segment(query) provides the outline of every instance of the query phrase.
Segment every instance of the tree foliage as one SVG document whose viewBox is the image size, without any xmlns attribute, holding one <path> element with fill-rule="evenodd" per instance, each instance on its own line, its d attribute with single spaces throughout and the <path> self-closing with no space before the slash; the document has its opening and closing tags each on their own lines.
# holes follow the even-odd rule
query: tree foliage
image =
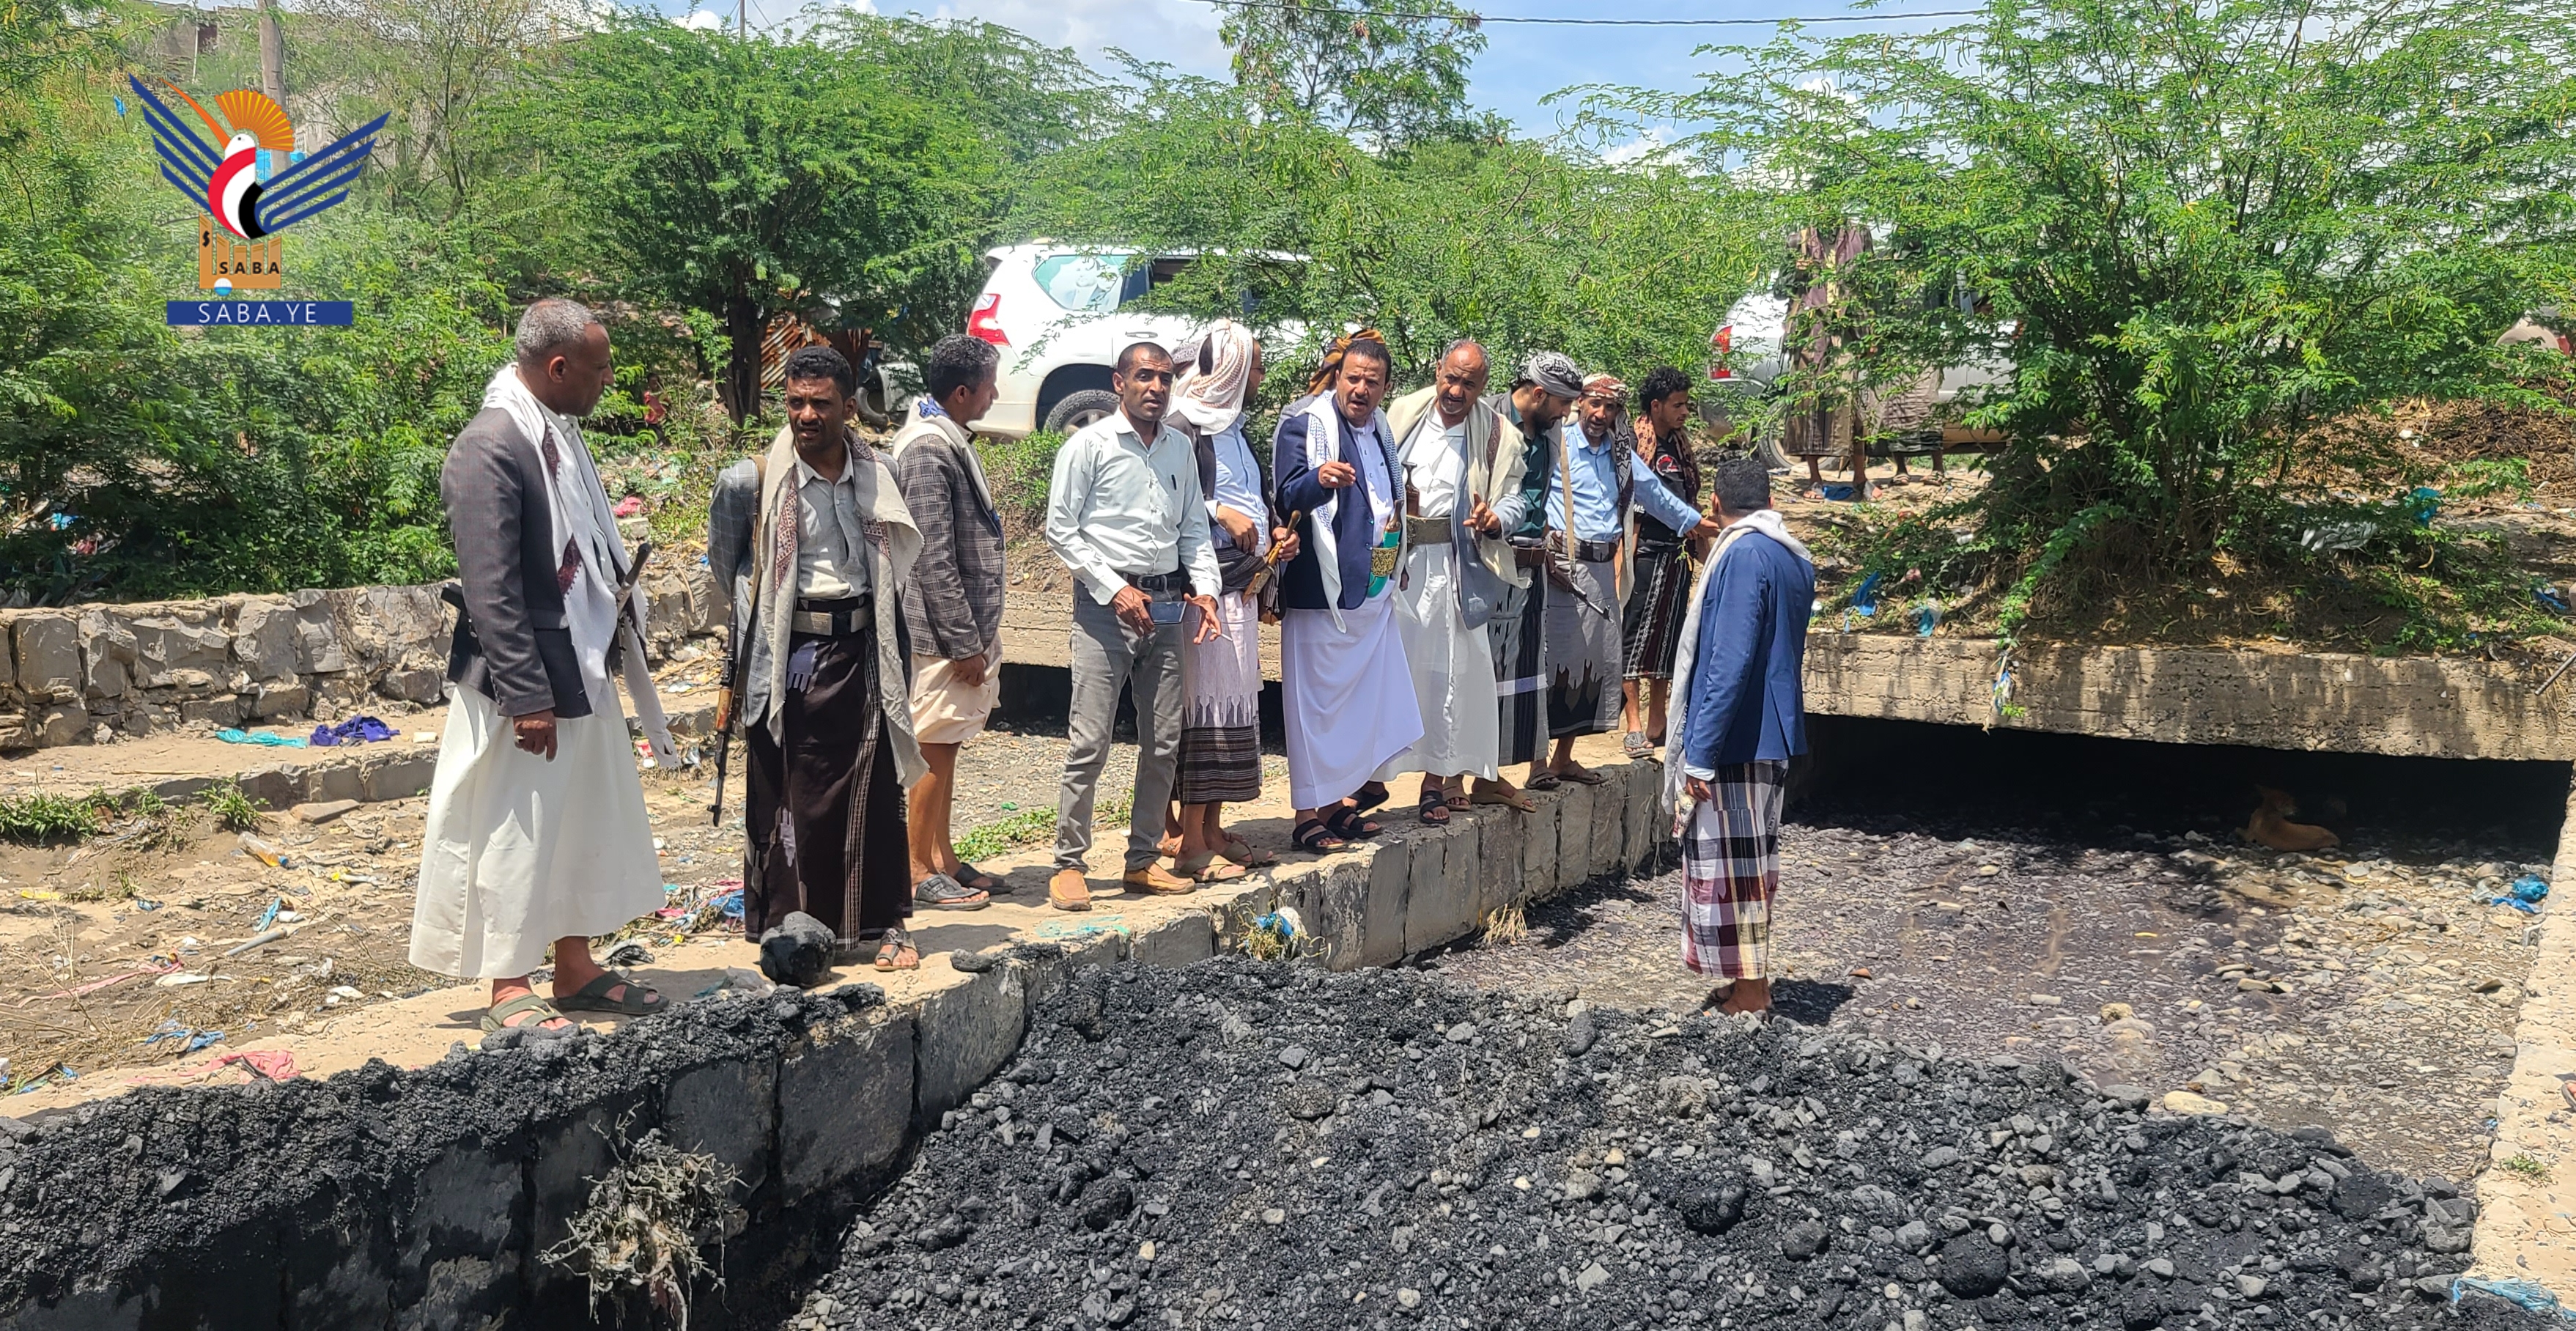
<svg viewBox="0 0 2576 1331">
<path fill-rule="evenodd" d="M 1325 124 L 1269 114 L 1234 87 L 1140 69 L 1144 92 L 1113 133 L 1049 160 L 1019 214 L 1023 232 L 1202 255 L 1155 296 L 1166 307 L 1299 329 L 1318 341 L 1355 322 L 1384 331 L 1403 371 L 1419 381 L 1451 339 L 1480 338 L 1500 365 L 1537 347 L 1563 350 L 1587 364 L 1634 375 L 1661 363 L 1696 368 L 1717 320 L 1752 278 L 1762 217 L 1725 178 L 1658 163 L 1615 165 L 1567 146 L 1517 141 L 1420 143 L 1395 152 L 1370 151 Z"/>
<path fill-rule="evenodd" d="M 697 32 L 642 13 L 561 47 L 516 100 L 508 124 L 544 150 L 560 198 L 573 205 L 625 288 L 640 296 L 703 311 L 718 322 L 730 342 L 724 397 L 738 418 L 757 406 L 760 333 L 773 313 L 836 300 L 875 310 L 902 310 L 901 294 L 970 260 L 963 244 L 1000 163 L 973 125 L 915 96 L 884 66 L 822 43 Z"/>
<path fill-rule="evenodd" d="M 1472 112 L 1466 99 L 1468 66 L 1486 42 L 1475 14 L 1443 0 L 1420 0 L 1392 12 L 1361 0 L 1284 0 L 1280 3 L 1229 7 L 1219 35 L 1233 50 L 1233 70 L 1239 84 L 1269 113 L 1315 122 L 1374 146 L 1391 146 L 1439 138 L 1496 133 L 1497 123 Z"/>
<path fill-rule="evenodd" d="M 2299 534 L 2322 516 L 2283 487 L 2326 422 L 2406 396 L 2540 400 L 2520 384 L 2540 363 L 2494 342 L 2524 312 L 2565 298 L 2576 218 L 2576 94 L 2564 17 L 2537 3 L 2358 3 L 2336 0 L 1996 0 L 1978 22 L 1926 36 L 1785 37 L 1766 47 L 1718 52 L 1703 88 L 1679 101 L 1643 93 L 1602 103 L 1708 126 L 1689 146 L 1707 168 L 1740 168 L 1779 192 L 1781 228 L 1869 223 L 1881 243 L 1835 274 L 1868 313 L 1854 352 L 1791 386 L 1811 400 L 1981 355 L 2010 364 L 2012 375 L 1974 414 L 2010 436 L 1973 511 L 1977 537 L 1948 557 L 2009 582 L 2008 631 L 2051 577 L 2068 597 L 2136 578 L 2194 577 L 2215 559 L 2256 566 L 2300 562 Z M 2385 528 L 2379 560 L 2415 526 L 2373 502 L 2350 513 Z"/>
</svg>

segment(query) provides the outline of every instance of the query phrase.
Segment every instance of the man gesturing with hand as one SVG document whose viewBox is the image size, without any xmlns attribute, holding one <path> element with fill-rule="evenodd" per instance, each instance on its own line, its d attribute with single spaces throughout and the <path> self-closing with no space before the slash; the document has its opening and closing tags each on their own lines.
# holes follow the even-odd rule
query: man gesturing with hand
<svg viewBox="0 0 2576 1331">
<path fill-rule="evenodd" d="M 1121 686 L 1132 687 L 1138 720 L 1138 764 L 1122 883 L 1152 893 L 1188 893 L 1194 883 L 1156 864 L 1164 815 L 1174 782 L 1184 699 L 1182 647 L 1222 634 L 1214 595 L 1222 576 L 1209 537 L 1194 449 L 1185 434 L 1165 423 L 1176 371 L 1166 349 L 1149 342 L 1130 345 L 1118 356 L 1112 381 L 1121 409 L 1073 435 L 1057 453 L 1044 532 L 1051 549 L 1077 579 L 1070 647 L 1072 697 L 1068 717 L 1069 747 L 1060 797 L 1050 903 L 1060 910 L 1087 911 L 1091 899 L 1085 875 L 1098 782 L 1107 760 Z"/>
</svg>

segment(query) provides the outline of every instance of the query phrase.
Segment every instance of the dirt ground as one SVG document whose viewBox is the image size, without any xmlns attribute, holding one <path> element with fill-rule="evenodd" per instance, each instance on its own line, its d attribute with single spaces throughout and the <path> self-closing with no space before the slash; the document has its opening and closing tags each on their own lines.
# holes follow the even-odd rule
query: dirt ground
<svg viewBox="0 0 2576 1331">
<path fill-rule="evenodd" d="M 167 841 L 111 835 L 78 848 L 0 845 L 0 1049 L 7 1093 L 36 1090 L 75 1077 L 116 1070 L 202 1068 L 235 1048 L 278 1033 L 332 1034 L 335 1024 L 356 1029 L 367 1008 L 452 986 L 452 981 L 410 967 L 406 957 L 425 797 L 355 807 L 315 826 L 278 813 L 248 837 L 218 829 L 198 811 Z M 650 951 L 681 935 L 739 936 L 708 903 L 740 880 L 741 782 L 738 748 L 722 829 L 710 825 L 706 776 L 648 770 L 643 780 L 670 907 L 623 935 Z M 954 828 L 973 842 L 1006 850 L 1049 840 L 1066 742 L 1059 728 L 992 731 L 967 748 L 961 762 Z M 1104 775 L 1099 848 L 1118 845 L 1134 775 L 1134 748 L 1119 744 Z M 246 848 L 253 841 L 283 853 L 273 867 Z M 1284 760 L 1272 756 L 1272 783 L 1284 786 Z M 286 935 L 260 946 L 242 945 L 278 928 Z"/>
</svg>

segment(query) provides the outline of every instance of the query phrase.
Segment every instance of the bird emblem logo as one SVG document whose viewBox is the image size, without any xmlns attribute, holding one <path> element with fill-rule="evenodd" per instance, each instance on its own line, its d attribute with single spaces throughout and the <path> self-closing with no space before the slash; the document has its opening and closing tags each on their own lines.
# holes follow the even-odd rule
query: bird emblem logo
<svg viewBox="0 0 2576 1331">
<path fill-rule="evenodd" d="M 256 242 L 341 203 L 371 153 L 375 138 L 388 119 L 384 114 L 319 149 L 292 157 L 262 181 L 258 166 L 261 151 L 283 156 L 295 154 L 296 136 L 285 112 L 271 97 L 251 89 L 234 89 L 215 96 L 213 112 L 174 84 L 162 83 L 171 98 L 193 113 L 211 135 L 211 142 L 138 76 L 129 79 L 154 139 L 165 181 L 205 209 L 215 224 L 242 242 Z"/>
</svg>

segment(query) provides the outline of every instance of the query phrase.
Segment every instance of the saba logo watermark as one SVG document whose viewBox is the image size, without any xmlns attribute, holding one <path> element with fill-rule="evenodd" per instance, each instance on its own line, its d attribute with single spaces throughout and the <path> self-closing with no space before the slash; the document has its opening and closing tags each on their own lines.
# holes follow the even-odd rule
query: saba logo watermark
<svg viewBox="0 0 2576 1331">
<path fill-rule="evenodd" d="M 212 112 L 174 84 L 162 84 L 212 134 L 211 142 L 138 77 L 129 78 L 154 139 L 164 180 L 200 207 L 198 284 L 216 299 L 168 302 L 169 324 L 347 326 L 355 319 L 350 302 L 231 300 L 237 291 L 281 289 L 283 282 L 281 232 L 344 201 L 388 117 L 382 115 L 316 151 L 297 151 L 295 131 L 279 103 L 253 89 L 235 89 L 216 95 Z"/>
</svg>

